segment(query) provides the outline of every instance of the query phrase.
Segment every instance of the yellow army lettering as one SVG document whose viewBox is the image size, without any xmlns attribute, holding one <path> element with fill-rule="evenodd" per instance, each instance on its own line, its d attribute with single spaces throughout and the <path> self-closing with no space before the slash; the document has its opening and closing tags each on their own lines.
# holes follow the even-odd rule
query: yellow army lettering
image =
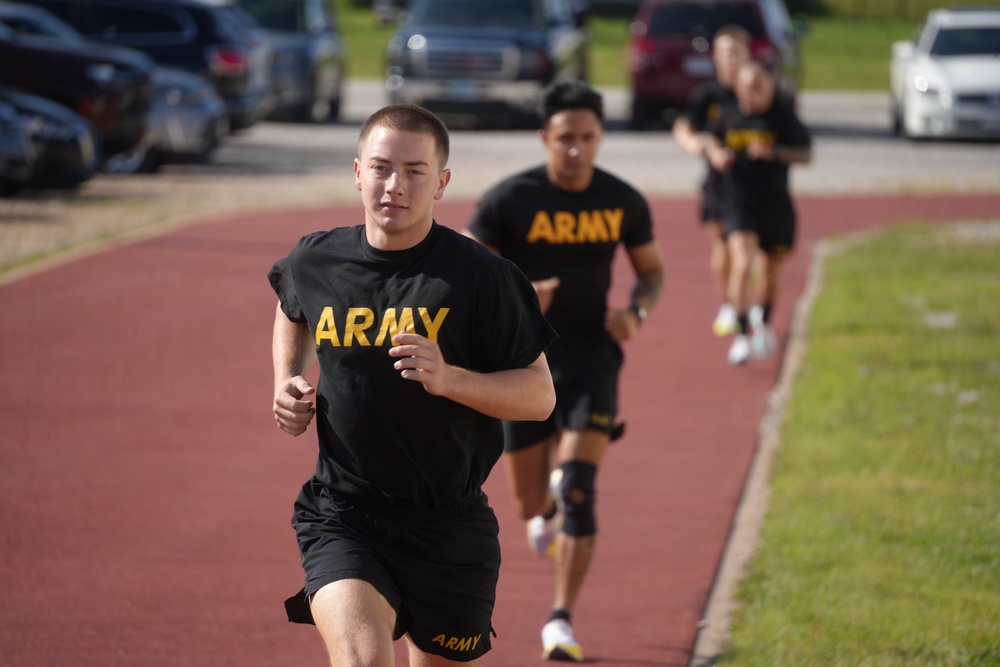
<svg viewBox="0 0 1000 667">
<path fill-rule="evenodd" d="M 551 218 L 546 211 L 537 211 L 526 239 L 529 244 L 545 241 L 551 244 L 615 242 L 619 241 L 624 212 L 622 208 L 588 211 L 581 211 L 577 214 L 564 211 L 556 211 Z"/>
<path fill-rule="evenodd" d="M 463 638 L 453 637 L 449 637 L 443 634 L 441 634 L 433 638 L 433 642 L 438 643 L 443 647 L 450 650 L 461 651 L 469 651 L 475 649 L 482 635 Z"/>
<path fill-rule="evenodd" d="M 315 327 L 315 342 L 318 347 L 325 340 L 335 347 L 368 346 L 372 344 L 365 332 L 375 324 L 375 312 L 369 307 L 350 307 L 340 329 L 338 328 L 333 306 L 325 306 Z M 416 332 L 413 308 L 405 307 L 400 309 L 388 308 L 382 315 L 375 341 L 375 346 L 382 346 L 389 342 L 395 334 L 405 331 Z M 427 307 L 417 307 L 417 311 L 426 332 L 427 339 L 437 343 L 439 331 L 450 309 L 442 307 L 432 319 Z M 343 336 L 339 334 L 342 330 Z"/>
<path fill-rule="evenodd" d="M 731 129 L 726 132 L 725 142 L 728 148 L 738 151 L 745 150 L 750 144 L 761 144 L 773 146 L 776 142 L 776 136 L 773 131 L 750 129 Z"/>
</svg>

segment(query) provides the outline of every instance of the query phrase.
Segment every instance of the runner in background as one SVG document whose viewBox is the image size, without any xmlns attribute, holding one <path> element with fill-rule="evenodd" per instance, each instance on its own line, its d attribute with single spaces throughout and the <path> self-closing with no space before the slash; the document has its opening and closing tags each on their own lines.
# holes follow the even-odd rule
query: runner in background
<svg viewBox="0 0 1000 667">
<path fill-rule="evenodd" d="M 777 94 L 774 76 L 761 64 L 749 60 L 739 68 L 734 84 L 735 102 L 725 105 L 708 144 L 706 155 L 714 168 L 723 174 L 723 196 L 726 239 L 731 265 L 727 294 L 737 313 L 738 329 L 728 354 L 729 364 L 736 365 L 746 364 L 753 357 L 768 358 L 775 352 L 776 342 L 770 321 L 779 294 L 781 266 L 795 245 L 796 216 L 789 188 L 789 165 L 812 162 L 811 135 L 797 115 L 792 101 Z M 761 249 L 764 257 L 761 295 L 751 296 L 750 277 L 752 261 Z"/>
<path fill-rule="evenodd" d="M 505 470 L 516 509 L 527 522 L 529 544 L 538 555 L 555 555 L 554 607 L 541 633 L 544 659 L 582 661 L 582 650 L 572 631 L 571 617 L 593 557 L 597 530 L 595 507 L 597 470 L 616 431 L 617 385 L 623 358 L 621 346 L 636 334 L 657 300 L 664 277 L 662 253 L 655 237 L 648 202 L 635 188 L 593 164 L 603 137 L 603 101 L 599 93 L 578 80 L 552 83 L 543 94 L 541 139 L 547 153 L 547 163 L 504 179 L 483 195 L 466 233 L 515 262 L 533 282 L 546 317 L 561 336 L 547 354 L 557 393 L 557 406 L 551 418 L 544 422 L 505 421 Z M 629 303 L 608 307 L 612 263 L 618 245 L 623 245 L 636 276 Z"/>
<path fill-rule="evenodd" d="M 706 137 L 710 134 L 723 106 L 734 101 L 733 82 L 740 66 L 749 59 L 750 34 L 740 26 L 730 25 L 720 29 L 714 37 L 712 55 L 716 72 L 716 80 L 705 84 L 696 89 L 687 108 L 674 122 L 672 134 L 679 146 L 692 155 L 705 156 L 707 145 Z M 738 327 L 736 310 L 727 298 L 727 289 L 730 267 L 730 259 L 725 238 L 722 193 L 722 175 L 706 161 L 706 174 L 703 184 L 700 217 L 710 245 L 709 266 L 718 291 L 721 303 L 713 324 L 713 330 L 716 335 L 723 336 L 736 333 Z"/>
</svg>

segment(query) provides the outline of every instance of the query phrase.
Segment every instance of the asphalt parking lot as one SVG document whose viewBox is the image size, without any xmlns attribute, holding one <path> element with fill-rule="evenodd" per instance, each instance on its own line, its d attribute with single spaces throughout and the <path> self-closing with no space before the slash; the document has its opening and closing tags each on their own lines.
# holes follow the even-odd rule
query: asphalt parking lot
<svg viewBox="0 0 1000 667">
<path fill-rule="evenodd" d="M 207 164 L 167 165 L 155 175 L 97 176 L 74 193 L 30 193 L 0 201 L 0 267 L 9 267 L 32 257 L 64 256 L 65 248 L 85 248 L 92 242 L 155 231 L 165 226 L 250 210 L 323 205 L 356 200 L 351 169 L 360 122 L 385 101 L 379 80 L 350 80 L 340 121 L 321 125 L 264 122 L 231 137 Z M 890 129 L 888 93 L 805 92 L 799 102 L 802 116 L 814 133 L 814 163 L 792 171 L 792 187 L 797 194 L 822 195 L 1000 192 L 1000 152 L 996 143 L 942 142 L 913 142 L 894 137 Z M 608 132 L 599 156 L 600 165 L 632 182 L 649 196 L 689 196 L 697 193 L 704 167 L 701 160 L 680 151 L 664 128 L 659 131 L 635 132 L 627 131 L 628 93 L 625 89 L 604 89 Z M 452 180 L 445 196 L 448 201 L 473 200 L 488 186 L 512 172 L 539 163 L 544 157 L 534 130 L 485 131 L 452 130 Z M 0 280 L 13 279 L 9 269 Z"/>
<path fill-rule="evenodd" d="M 814 165 L 794 170 L 794 185 L 798 193 L 849 193 L 988 190 L 1000 188 L 1000 151 L 995 143 L 909 142 L 891 134 L 888 93 L 830 93 L 805 91 L 800 102 L 800 112 L 814 134 L 816 149 Z M 342 122 L 322 127 L 265 123 L 236 138 L 220 151 L 213 165 L 202 167 L 170 167 L 169 172 L 244 173 L 249 170 L 280 175 L 293 174 L 340 173 L 353 157 L 358 125 L 384 101 L 378 81 L 354 81 L 348 89 Z M 701 176 L 701 162 L 681 151 L 664 131 L 627 132 L 628 92 L 622 89 L 605 89 L 608 135 L 599 157 L 600 164 L 629 180 L 649 194 L 688 194 L 696 192 Z M 533 130 L 500 131 L 454 130 L 453 135 L 451 196 L 475 196 L 487 185 L 518 169 L 543 159 Z M 349 178 L 346 183 L 330 182 L 330 187 L 353 188 Z"/>
</svg>

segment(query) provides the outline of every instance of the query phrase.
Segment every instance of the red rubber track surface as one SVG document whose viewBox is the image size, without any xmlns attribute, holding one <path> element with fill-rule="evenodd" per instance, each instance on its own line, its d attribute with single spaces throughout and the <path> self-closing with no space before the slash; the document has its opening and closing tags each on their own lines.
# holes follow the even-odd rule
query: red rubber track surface
<svg viewBox="0 0 1000 667">
<path fill-rule="evenodd" d="M 271 418 L 270 340 L 275 300 L 264 275 L 304 232 L 361 222 L 357 205 L 342 208 L 245 215 L 192 226 L 81 258 L 0 287 L 0 665 L 20 667 L 141 665 L 194 667 L 326 665 L 321 643 L 314 628 L 286 623 L 281 601 L 302 585 L 298 554 L 289 522 L 292 500 L 315 462 L 314 432 L 295 440 L 277 430 Z M 687 665 L 754 450 L 758 426 L 781 365 L 777 359 L 733 370 L 724 361 L 729 341 L 709 332 L 718 301 L 707 270 L 707 244 L 696 221 L 697 201 L 689 198 L 652 201 L 669 273 L 663 299 L 628 349 L 620 388 L 627 435 L 611 448 L 598 480 L 599 547 L 573 622 L 589 661 L 619 667 Z M 777 333 L 783 339 L 818 239 L 915 219 L 942 221 L 1000 217 L 1000 194 L 936 197 L 798 198 L 800 242 L 784 273 L 784 292 L 774 316 Z M 494 624 L 499 636 L 481 665 L 512 666 L 540 664 L 539 631 L 551 605 L 552 562 L 530 557 L 499 466 L 486 487 L 500 519 L 504 558 Z M 437 220 L 462 228 L 471 202 L 440 203 Z M 623 306 L 632 278 L 620 257 L 612 303 Z"/>
</svg>

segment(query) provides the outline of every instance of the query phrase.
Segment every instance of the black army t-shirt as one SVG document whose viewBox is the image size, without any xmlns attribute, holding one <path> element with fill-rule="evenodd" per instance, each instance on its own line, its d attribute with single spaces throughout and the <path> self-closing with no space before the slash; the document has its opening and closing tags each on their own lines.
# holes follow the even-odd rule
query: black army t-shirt
<svg viewBox="0 0 1000 667">
<path fill-rule="evenodd" d="M 560 283 L 546 317 L 563 339 L 603 337 L 607 293 L 611 284 L 611 266 L 619 242 L 628 247 L 640 246 L 653 240 L 651 215 L 645 198 L 629 184 L 602 170 L 596 169 L 590 187 L 578 193 L 562 190 L 550 182 L 544 165 L 507 178 L 483 195 L 469 227 L 470 231 L 483 242 L 497 248 L 501 255 L 511 260 L 533 281 L 558 275 Z"/>
<path fill-rule="evenodd" d="M 696 132 L 711 131 L 720 117 L 723 106 L 735 100 L 735 96 L 731 88 L 724 86 L 716 80 L 699 86 L 692 95 L 687 107 L 682 114 L 691 124 Z"/>
<path fill-rule="evenodd" d="M 502 452 L 503 437 L 499 421 L 443 397 L 429 395 L 419 382 L 403 379 L 388 352 L 393 334 L 406 329 L 436 340 L 447 363 L 483 373 L 528 366 L 548 347 L 556 335 L 540 313 L 532 286 L 515 266 L 467 238 L 435 223 L 426 239 L 411 249 L 384 252 L 368 245 L 363 225 L 315 233 L 304 237 L 287 257 L 276 262 L 268 275 L 285 314 L 293 321 L 307 323 L 315 343 L 321 371 L 317 392 L 315 421 L 320 447 L 316 477 L 336 491 L 393 507 L 440 507 L 463 502 L 479 489 Z"/>
<path fill-rule="evenodd" d="M 808 147 L 812 144 L 809 131 L 797 116 L 791 101 L 783 97 L 776 97 L 770 109 L 765 113 L 754 116 L 743 115 L 736 100 L 724 106 L 714 132 L 722 144 L 734 152 L 735 160 L 733 167 L 724 174 L 726 198 L 734 206 L 766 204 L 781 201 L 791 201 L 788 186 L 789 165 L 783 162 L 768 160 L 754 160 L 747 157 L 746 149 L 751 143 L 758 142 L 771 146 L 798 147 Z"/>
<path fill-rule="evenodd" d="M 735 95 L 732 89 L 723 85 L 717 81 L 711 81 L 700 86 L 693 92 L 688 106 L 682 114 L 691 124 L 695 132 L 713 132 L 721 116 L 723 106 L 735 102 Z M 709 183 L 705 190 L 714 189 L 721 186 L 720 180 L 721 176 L 709 163 L 705 180 Z"/>
</svg>

